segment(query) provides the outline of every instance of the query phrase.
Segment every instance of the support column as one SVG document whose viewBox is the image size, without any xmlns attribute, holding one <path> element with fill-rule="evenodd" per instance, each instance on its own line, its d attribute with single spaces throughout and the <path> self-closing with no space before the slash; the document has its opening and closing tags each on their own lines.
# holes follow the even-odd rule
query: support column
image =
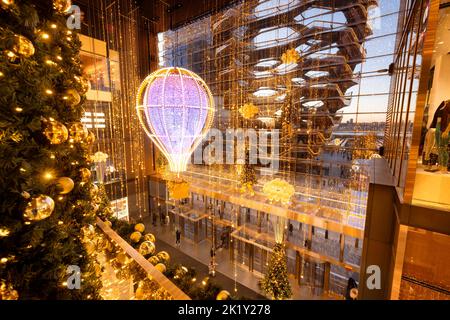
<svg viewBox="0 0 450 320">
<path fill-rule="evenodd" d="M 309 250 L 311 250 L 312 244 L 313 227 L 312 225 L 311 225 L 309 225 L 308 228 L 308 232 L 307 237 L 308 243 L 306 247 Z"/>
<path fill-rule="evenodd" d="M 339 261 L 343 262 L 344 260 L 345 241 L 345 236 L 344 234 L 340 234 L 340 248 Z"/>
<path fill-rule="evenodd" d="M 324 267 L 324 280 L 323 291 L 324 293 L 328 293 L 329 292 L 330 280 L 331 265 L 330 262 L 325 262 Z"/>
<path fill-rule="evenodd" d="M 199 223 L 200 222 L 196 221 L 194 223 L 194 239 L 195 243 L 198 243 L 199 241 Z"/>
<path fill-rule="evenodd" d="M 262 231 L 262 221 L 261 212 L 259 211 L 257 211 L 257 220 L 258 232 L 261 233 Z"/>
<path fill-rule="evenodd" d="M 301 285 L 301 276 L 303 269 L 303 259 L 299 252 L 297 252 L 298 256 L 298 276 L 297 281 L 298 285 Z"/>
</svg>

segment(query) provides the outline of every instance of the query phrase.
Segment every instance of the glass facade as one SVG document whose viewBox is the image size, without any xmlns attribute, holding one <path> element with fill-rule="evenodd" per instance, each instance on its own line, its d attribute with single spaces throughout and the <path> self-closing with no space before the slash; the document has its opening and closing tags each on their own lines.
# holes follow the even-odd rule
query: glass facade
<svg viewBox="0 0 450 320">
<path fill-rule="evenodd" d="M 287 213 L 282 214 L 294 231 L 290 237 L 286 231 L 288 250 L 288 269 L 302 282 L 322 294 L 326 282 L 327 292 L 345 296 L 349 278 L 358 279 L 369 182 L 369 169 L 374 158 L 379 158 L 383 148 L 386 119 L 390 105 L 391 65 L 396 57 L 395 50 L 398 41 L 397 22 L 405 14 L 400 6 L 401 1 L 346 1 L 316 5 L 301 1 L 270 0 L 244 2 L 175 30 L 158 34 L 159 67 L 177 66 L 188 68 L 201 76 L 211 88 L 216 102 L 216 115 L 213 127 L 223 132 L 235 128 L 253 129 L 259 132 L 266 130 L 279 130 L 279 170 L 275 171 L 260 161 L 255 165 L 258 181 L 254 188 L 256 195 L 263 195 L 263 185 L 278 177 L 296 186 L 294 200 Z M 271 211 L 264 206 L 265 198 L 260 196 L 260 204 L 255 204 L 244 193 L 239 201 L 208 195 L 207 199 L 224 199 L 221 217 L 215 208 L 216 225 L 222 223 L 231 227 L 235 259 L 255 272 L 264 273 L 268 255 L 273 244 L 274 225 L 272 218 L 277 210 Z M 239 185 L 239 179 L 233 171 L 234 166 L 218 163 L 207 165 L 190 165 L 184 177 L 189 180 L 193 194 L 205 196 L 205 189 L 222 190 L 221 194 L 232 193 L 231 187 Z M 239 110 L 246 104 L 257 106 L 257 114 L 247 119 Z M 203 147 L 212 141 L 205 140 Z"/>
</svg>

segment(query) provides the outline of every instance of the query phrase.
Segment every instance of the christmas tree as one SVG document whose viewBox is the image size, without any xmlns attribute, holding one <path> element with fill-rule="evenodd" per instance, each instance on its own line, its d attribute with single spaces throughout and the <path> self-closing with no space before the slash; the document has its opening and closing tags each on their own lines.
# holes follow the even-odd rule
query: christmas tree
<svg viewBox="0 0 450 320">
<path fill-rule="evenodd" d="M 268 268 L 264 278 L 260 284 L 263 291 L 274 299 L 278 300 L 289 299 L 292 295 L 291 287 L 288 278 L 287 265 L 285 247 L 282 243 L 277 243 L 274 247 L 273 251 L 270 257 Z"/>
<path fill-rule="evenodd" d="M 245 163 L 242 165 L 237 165 L 239 166 L 237 171 L 239 176 L 239 182 L 241 186 L 241 192 L 247 192 L 253 195 L 254 193 L 253 187 L 257 182 L 256 171 L 253 164 L 250 163 L 250 153 L 247 149 L 245 155 Z"/>
<path fill-rule="evenodd" d="M 99 299 L 100 280 L 95 273 L 93 256 L 88 254 L 82 241 L 84 228 L 89 224 L 95 224 L 95 216 L 109 211 L 103 188 L 98 188 L 90 180 L 90 148 L 96 137 L 80 123 L 89 82 L 82 76 L 79 54 L 81 44 L 75 31 L 67 28 L 68 13 L 71 7 L 71 0 L 42 0 L 38 1 L 20 0 L 2 0 L 0 6 L 0 220 L 0 299 Z M 79 276 L 81 284 L 79 288 L 68 285 L 69 276 Z"/>
</svg>

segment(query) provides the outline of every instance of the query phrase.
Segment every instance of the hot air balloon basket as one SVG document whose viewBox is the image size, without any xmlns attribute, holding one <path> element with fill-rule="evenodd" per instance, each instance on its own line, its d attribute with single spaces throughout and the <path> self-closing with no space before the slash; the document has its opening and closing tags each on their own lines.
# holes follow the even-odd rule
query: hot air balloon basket
<svg viewBox="0 0 450 320">
<path fill-rule="evenodd" d="M 184 199 L 189 197 L 189 183 L 185 181 L 181 180 L 183 181 L 168 181 L 167 184 L 168 189 L 170 198 L 176 200 Z"/>
</svg>

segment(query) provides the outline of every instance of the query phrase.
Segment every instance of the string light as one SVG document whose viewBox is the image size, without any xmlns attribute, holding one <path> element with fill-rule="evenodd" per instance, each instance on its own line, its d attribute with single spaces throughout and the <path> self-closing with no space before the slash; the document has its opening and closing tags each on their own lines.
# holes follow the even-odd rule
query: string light
<svg viewBox="0 0 450 320">
<path fill-rule="evenodd" d="M 53 91 L 50 89 L 46 89 L 45 92 L 47 95 L 53 95 Z"/>
<path fill-rule="evenodd" d="M 9 235 L 10 233 L 10 231 L 8 229 L 4 228 L 0 228 L 0 237 L 5 237 Z"/>
</svg>

